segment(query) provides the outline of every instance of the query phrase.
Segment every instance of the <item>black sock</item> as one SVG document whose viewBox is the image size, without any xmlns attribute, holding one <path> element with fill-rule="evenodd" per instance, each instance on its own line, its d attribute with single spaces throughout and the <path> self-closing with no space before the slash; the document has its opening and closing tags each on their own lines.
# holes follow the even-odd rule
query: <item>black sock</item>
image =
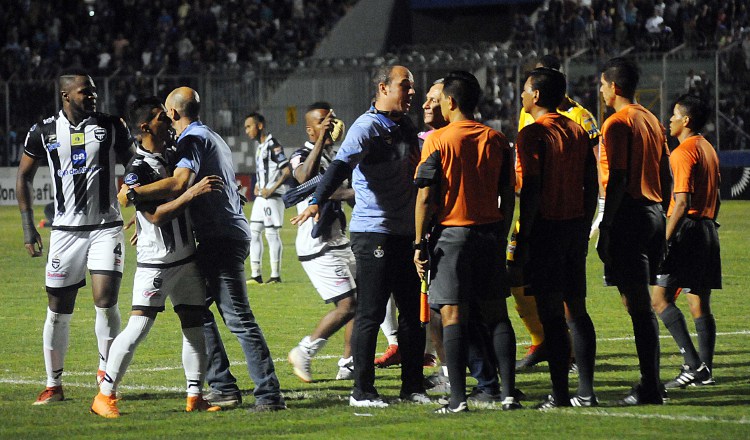
<svg viewBox="0 0 750 440">
<path fill-rule="evenodd" d="M 451 387 L 450 407 L 454 409 L 462 402 L 466 400 L 465 392 L 466 386 L 466 345 L 462 333 L 462 329 L 460 324 L 454 324 L 443 327 L 443 342 L 448 370 L 448 374 Z"/>
<path fill-rule="evenodd" d="M 512 326 L 510 320 L 507 319 L 498 323 L 493 329 L 492 340 L 501 380 L 501 397 L 504 399 L 512 395 L 515 388 L 515 369 L 516 347 L 516 337 Z"/>
<path fill-rule="evenodd" d="M 573 339 L 573 345 L 577 366 L 578 364 L 578 376 L 579 380 L 577 394 L 584 397 L 588 397 L 593 395 L 593 383 L 596 349 L 596 335 L 593 323 L 589 315 L 587 314 L 567 322 L 570 329 Z"/>
<path fill-rule="evenodd" d="M 641 374 L 641 383 L 645 388 L 645 392 L 650 393 L 658 393 L 661 385 L 659 377 L 659 331 L 658 322 L 654 313 L 650 311 L 645 313 L 631 314 L 632 323 Z"/>
<path fill-rule="evenodd" d="M 699 347 L 700 360 L 708 366 L 709 370 L 713 371 L 713 360 L 715 351 L 716 335 L 716 323 L 713 314 L 708 314 L 694 320 Z"/>
<path fill-rule="evenodd" d="M 693 369 L 697 369 L 700 365 L 700 358 L 690 337 L 684 316 L 680 309 L 675 306 L 674 304 L 670 303 L 663 312 L 658 315 L 672 336 L 684 358 L 684 363 Z"/>
<path fill-rule="evenodd" d="M 552 386 L 552 394 L 559 406 L 570 406 L 569 385 L 569 380 L 568 376 L 571 344 L 566 323 L 563 315 L 547 317 L 540 315 L 545 335 L 545 342 L 548 350 L 549 358 L 548 362 Z"/>
</svg>

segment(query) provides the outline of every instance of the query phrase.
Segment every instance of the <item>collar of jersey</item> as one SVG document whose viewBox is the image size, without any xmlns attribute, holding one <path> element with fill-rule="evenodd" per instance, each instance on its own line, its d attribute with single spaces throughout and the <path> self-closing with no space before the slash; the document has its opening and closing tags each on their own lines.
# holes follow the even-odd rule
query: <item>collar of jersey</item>
<svg viewBox="0 0 750 440">
<path fill-rule="evenodd" d="M 150 157 L 154 158 L 163 162 L 167 162 L 166 161 L 164 157 L 165 156 L 160 153 L 154 153 L 147 150 L 141 145 L 139 144 L 137 147 L 137 154 L 143 155 L 145 157 Z"/>
<path fill-rule="evenodd" d="M 80 122 L 78 126 L 73 126 L 72 124 L 67 118 L 63 110 L 60 110 L 60 117 L 66 124 L 74 129 L 78 130 L 88 122 L 88 121 L 92 116 L 90 115 L 85 118 Z"/>
<path fill-rule="evenodd" d="M 197 120 L 199 121 L 195 121 L 190 124 L 186 128 L 180 135 L 177 140 L 178 141 L 179 141 L 186 136 L 189 135 L 189 132 L 197 127 L 201 127 L 204 125 L 201 121 Z"/>
</svg>

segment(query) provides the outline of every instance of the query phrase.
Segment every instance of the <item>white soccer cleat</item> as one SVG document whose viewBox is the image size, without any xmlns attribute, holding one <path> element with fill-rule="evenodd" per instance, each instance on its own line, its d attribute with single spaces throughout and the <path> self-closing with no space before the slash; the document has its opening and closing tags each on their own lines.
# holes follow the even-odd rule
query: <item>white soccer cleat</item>
<svg viewBox="0 0 750 440">
<path fill-rule="evenodd" d="M 338 364 L 339 368 L 338 372 L 336 376 L 336 380 L 349 380 L 353 379 L 354 366 L 353 361 L 353 356 L 348 358 L 343 358 L 339 359 Z"/>
<path fill-rule="evenodd" d="M 305 350 L 298 346 L 296 346 L 288 353 L 288 359 L 293 369 L 294 374 L 301 380 L 306 383 L 312 382 L 311 362 L 312 356 L 308 355 Z"/>
</svg>

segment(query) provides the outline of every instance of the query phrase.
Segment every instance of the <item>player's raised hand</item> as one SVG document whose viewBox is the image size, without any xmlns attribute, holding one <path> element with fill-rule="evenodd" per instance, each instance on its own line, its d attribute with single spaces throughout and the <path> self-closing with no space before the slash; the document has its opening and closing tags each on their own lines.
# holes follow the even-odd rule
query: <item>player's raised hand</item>
<svg viewBox="0 0 750 440">
<path fill-rule="evenodd" d="M 319 206 L 316 204 L 314 204 L 309 206 L 301 213 L 294 217 L 290 218 L 290 223 L 298 226 L 305 222 L 309 218 L 313 217 L 315 221 L 319 221 Z"/>
</svg>

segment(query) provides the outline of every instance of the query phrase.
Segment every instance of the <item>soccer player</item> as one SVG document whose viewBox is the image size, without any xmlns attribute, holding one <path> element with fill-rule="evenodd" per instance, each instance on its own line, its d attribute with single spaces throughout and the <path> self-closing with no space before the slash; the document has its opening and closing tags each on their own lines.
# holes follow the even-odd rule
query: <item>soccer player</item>
<svg viewBox="0 0 750 440">
<path fill-rule="evenodd" d="M 345 232 L 346 221 L 340 200 L 353 200 L 354 190 L 342 186 L 334 192 L 324 207 L 321 220 L 316 223 L 311 217 L 299 226 L 296 241 L 297 255 L 306 273 L 323 300 L 327 303 L 333 303 L 335 308 L 324 315 L 312 333 L 302 339 L 298 345 L 289 352 L 288 358 L 295 374 L 304 382 L 312 382 L 311 360 L 326 344 L 329 337 L 346 325 L 343 357 L 338 361 L 339 369 L 336 380 L 351 379 L 353 370 L 350 342 L 352 323 L 356 308 L 356 286 L 353 275 L 356 271 L 355 259 Z M 322 176 L 330 165 L 334 136 L 342 136 L 343 122 L 336 122 L 331 105 L 325 102 L 316 102 L 309 106 L 305 116 L 308 140 L 303 147 L 295 151 L 290 158 L 292 174 L 300 185 Z M 310 185 L 309 195 L 297 203 L 297 211 L 302 212 L 306 209 L 315 187 Z"/>
<path fill-rule="evenodd" d="M 602 70 L 600 91 L 605 104 L 616 112 L 606 120 L 602 128 L 602 142 L 609 164 L 609 178 L 606 189 L 606 200 L 597 249 L 600 258 L 605 266 L 605 283 L 617 286 L 624 304 L 631 318 L 641 374 L 641 380 L 620 403 L 624 405 L 663 404 L 662 386 L 659 379 L 659 353 L 658 324 L 651 305 L 649 285 L 655 285 L 657 270 L 663 259 L 666 245 L 664 208 L 662 204 L 668 203 L 671 186 L 669 155 L 664 128 L 653 114 L 634 100 L 639 77 L 639 68 L 633 61 L 623 57 L 615 57 L 606 62 Z"/>
<path fill-rule="evenodd" d="M 95 327 L 99 356 L 97 383 L 101 381 L 106 368 L 110 345 L 120 329 L 120 314 L 117 304 L 124 263 L 123 222 L 116 199 L 115 162 L 126 164 L 135 150 L 127 128 L 121 119 L 96 111 L 97 95 L 93 79 L 84 71 L 70 71 L 59 76 L 59 85 L 63 107 L 60 113 L 32 126 L 26 138 L 24 152 L 19 165 L 16 188 L 24 235 L 25 246 L 30 256 L 39 258 L 43 250 L 42 240 L 34 225 L 32 202 L 33 179 L 42 161 L 47 160 L 54 185 L 55 209 L 46 269 L 47 315 L 43 330 L 43 349 L 47 378 L 46 388 L 33 404 L 38 405 L 64 400 L 62 381 L 65 357 L 69 343 L 69 328 L 78 290 L 86 284 L 85 273 L 87 267 L 91 275 L 92 291 L 96 314 Z"/>
<path fill-rule="evenodd" d="M 445 79 L 440 104 L 442 115 L 449 124 L 426 138 L 414 180 L 419 189 L 415 211 L 414 263 L 420 276 L 426 276 L 429 252 L 430 258 L 430 303 L 440 309 L 443 329 L 443 341 L 451 387 L 450 401 L 435 412 L 442 415 L 467 411 L 465 388 L 467 317 L 483 321 L 489 329 L 501 377 L 503 410 L 519 409 L 521 405 L 513 396 L 515 377 L 515 335 L 507 313 L 506 300 L 508 288 L 503 255 L 497 251 L 505 248 L 515 202 L 512 151 L 506 138 L 498 132 L 473 120 L 473 113 L 481 94 L 481 89 L 475 77 L 466 71 L 451 72 Z M 433 214 L 437 214 L 436 226 L 429 230 Z M 428 248 L 426 236 L 429 232 L 431 243 Z"/>
<path fill-rule="evenodd" d="M 250 254 L 251 278 L 247 280 L 249 284 L 263 284 L 261 272 L 262 265 L 263 245 L 261 234 L 265 230 L 265 236 L 269 246 L 269 253 L 271 268 L 271 275 L 266 284 L 281 283 L 280 267 L 283 248 L 279 232 L 283 224 L 284 204 L 281 198 L 288 188 L 284 183 L 291 174 L 288 160 L 284 153 L 283 146 L 269 133 L 265 129 L 265 118 L 261 114 L 254 112 L 246 116 L 244 124 L 245 131 L 250 139 L 258 142 L 255 155 L 256 171 L 256 184 L 254 190 L 256 198 L 253 204 L 250 220 L 251 237 Z"/>
<path fill-rule="evenodd" d="M 524 108 L 536 121 L 521 130 L 516 141 L 524 180 L 520 196 L 520 227 L 513 261 L 522 271 L 528 282 L 526 295 L 533 295 L 544 330 L 553 392 L 536 408 L 549 409 L 561 406 L 594 406 L 598 403 L 593 392 L 593 373 L 596 343 L 593 324 L 586 310 L 586 258 L 588 246 L 588 236 L 596 205 L 598 186 L 595 157 L 586 131 L 577 123 L 555 111 L 565 96 L 566 78 L 559 70 L 541 67 L 531 71 L 525 83 L 521 96 Z M 579 387 L 577 396 L 570 398 L 568 389 L 568 365 L 571 348 L 568 327 L 572 330 L 576 355 L 579 365 Z M 566 326 L 566 306 L 569 318 Z"/>
<path fill-rule="evenodd" d="M 286 405 L 281 393 L 272 358 L 262 331 L 253 314 L 248 300 L 244 264 L 249 252 L 250 232 L 248 221 L 244 215 L 231 160 L 231 151 L 223 139 L 200 121 L 200 99 L 196 91 L 186 86 L 171 91 L 166 100 L 165 105 L 177 136 L 178 159 L 173 175 L 150 184 L 129 189 L 123 188 L 117 196 L 121 203 L 163 199 L 171 197 L 178 197 L 188 189 L 194 181 L 210 175 L 220 175 L 224 183 L 221 193 L 208 194 L 193 201 L 190 210 L 197 245 L 196 258 L 199 270 L 206 280 L 206 306 L 215 303 L 226 326 L 237 338 L 244 353 L 248 371 L 255 386 L 253 393 L 256 400 L 251 412 L 285 410 Z M 203 396 L 213 405 L 231 407 L 241 404 L 241 395 L 235 378 L 229 370 L 229 361 L 213 314 L 207 307 L 202 318 L 208 356 L 206 380 L 212 389 Z"/>
<path fill-rule="evenodd" d="M 299 225 L 311 217 L 319 218 L 323 205 L 351 173 L 356 202 L 350 224 L 352 248 L 356 259 L 357 305 L 352 341 L 354 364 L 354 386 L 348 403 L 355 407 L 388 407 L 375 388 L 374 359 L 379 325 L 383 320 L 389 295 L 394 294 L 399 310 L 399 346 L 401 354 L 401 400 L 417 403 L 431 403 L 424 390 L 422 369 L 425 334 L 419 323 L 419 277 L 410 267 L 414 229 L 414 213 L 415 189 L 411 179 L 419 152 L 416 129 L 407 114 L 414 92 L 413 74 L 405 67 L 396 65 L 379 68 L 372 80 L 376 89 L 375 100 L 368 111 L 359 117 L 350 128 L 334 160 L 318 185 L 307 209 L 290 221 Z"/>
<path fill-rule="evenodd" d="M 710 114 L 709 108 L 701 98 L 690 95 L 682 95 L 676 102 L 670 122 L 670 134 L 680 140 L 680 145 L 671 153 L 670 164 L 674 181 L 673 195 L 669 206 L 666 234 L 668 253 L 652 292 L 652 305 L 676 342 L 684 359 L 682 370 L 675 378 L 665 384 L 666 388 L 683 388 L 689 385 L 711 385 L 715 383 L 712 376 L 716 334 L 716 323 L 710 307 L 710 290 L 722 288 L 720 249 L 716 220 L 720 206 L 719 190 L 720 178 L 718 157 L 713 147 L 700 133 Z M 678 289 L 685 293 L 696 328 L 699 349 L 697 352 L 689 334 L 684 316 L 675 303 Z"/>
<path fill-rule="evenodd" d="M 520 370 L 531 367 L 548 358 L 547 348 L 544 342 L 544 331 L 536 309 L 535 296 L 526 295 L 523 286 L 512 286 L 511 292 L 515 300 L 517 311 L 531 338 L 531 344 L 523 358 L 517 361 L 516 368 Z M 596 145 L 599 151 L 598 144 L 600 133 L 593 115 L 587 109 L 566 95 L 555 111 L 571 119 L 583 127 L 588 134 L 592 146 Z M 539 59 L 536 68 L 543 67 L 560 70 L 561 66 L 559 59 L 553 55 L 545 55 Z M 535 118 L 522 107 L 520 112 L 518 128 L 519 132 L 525 127 L 535 122 Z M 599 215 L 592 225 L 591 236 L 597 227 L 603 213 L 604 199 L 603 187 L 600 191 L 599 205 Z M 521 167 L 517 152 L 516 163 L 516 193 L 520 192 L 523 180 Z M 513 251 L 511 247 L 508 252 L 509 259 L 513 259 Z M 514 232 L 517 233 L 518 225 L 516 223 Z"/>
<path fill-rule="evenodd" d="M 164 311 L 166 298 L 169 297 L 181 322 L 183 338 L 182 360 L 187 382 L 187 396 L 186 411 L 218 411 L 220 407 L 211 405 L 201 396 L 206 366 L 205 340 L 202 329 L 202 318 L 205 306 L 205 284 L 194 261 L 195 244 L 189 218 L 184 211 L 192 199 L 212 191 L 220 191 L 223 184 L 219 176 L 207 176 L 173 201 L 140 202 L 135 205 L 137 217 L 137 267 L 134 279 L 132 310 L 127 326 L 113 341 L 105 375 L 99 386 L 99 392 L 92 403 L 91 411 L 105 418 L 120 417 L 116 396 L 117 389 L 133 357 L 135 349 L 147 336 L 158 313 Z M 125 182 L 130 188 L 156 181 L 171 175 L 171 166 L 167 148 L 171 141 L 171 122 L 161 102 L 155 97 L 139 99 L 130 105 L 128 121 L 141 142 L 125 171 Z"/>
</svg>

